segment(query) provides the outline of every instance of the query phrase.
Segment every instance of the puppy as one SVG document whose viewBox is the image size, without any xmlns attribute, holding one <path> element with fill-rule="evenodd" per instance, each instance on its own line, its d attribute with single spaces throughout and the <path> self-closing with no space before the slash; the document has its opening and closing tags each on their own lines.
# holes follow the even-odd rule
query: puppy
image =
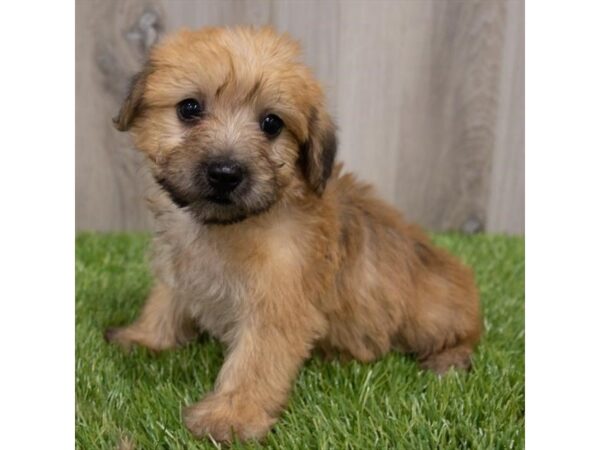
<svg viewBox="0 0 600 450">
<path fill-rule="evenodd" d="M 300 62 L 297 42 L 268 28 L 239 27 L 181 31 L 152 49 L 148 63 L 133 82 L 131 91 L 114 122 L 120 131 L 131 130 L 137 148 L 146 154 L 158 188 L 150 200 L 157 224 L 153 259 L 156 282 L 138 320 L 126 327 L 107 330 L 106 337 L 126 348 L 135 343 L 157 351 L 172 348 L 191 340 L 200 329 L 223 341 L 228 351 L 212 392 L 184 411 L 184 421 L 194 435 L 225 441 L 263 438 L 275 422 L 286 401 L 300 367 L 315 349 L 370 363 L 391 350 L 414 354 L 423 367 L 442 373 L 452 367 L 466 369 L 481 332 L 478 295 L 471 271 L 445 251 L 433 246 L 422 230 L 405 223 L 397 211 L 376 197 L 371 188 L 334 165 L 336 150 L 335 126 L 325 108 L 323 91 L 307 67 Z"/>
</svg>

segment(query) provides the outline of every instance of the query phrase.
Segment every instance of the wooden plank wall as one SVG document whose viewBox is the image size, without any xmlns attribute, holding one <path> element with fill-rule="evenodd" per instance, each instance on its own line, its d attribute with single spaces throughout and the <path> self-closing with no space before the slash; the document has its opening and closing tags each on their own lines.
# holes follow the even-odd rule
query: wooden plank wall
<svg viewBox="0 0 600 450">
<path fill-rule="evenodd" d="M 376 185 L 380 193 L 403 210 L 406 216 L 432 230 L 458 229 L 468 232 L 486 231 L 519 234 L 524 233 L 524 5 L 522 0 L 421 0 L 353 1 L 203 0 L 76 0 L 76 229 L 117 230 L 149 229 L 151 223 L 143 202 L 147 174 L 138 153 L 132 150 L 129 137 L 114 130 L 110 122 L 127 90 L 129 78 L 140 68 L 151 45 L 164 34 L 183 26 L 195 28 L 207 25 L 272 24 L 298 38 L 305 48 L 305 58 L 325 86 L 332 111 L 339 126 L 340 158 L 351 169 Z"/>
</svg>

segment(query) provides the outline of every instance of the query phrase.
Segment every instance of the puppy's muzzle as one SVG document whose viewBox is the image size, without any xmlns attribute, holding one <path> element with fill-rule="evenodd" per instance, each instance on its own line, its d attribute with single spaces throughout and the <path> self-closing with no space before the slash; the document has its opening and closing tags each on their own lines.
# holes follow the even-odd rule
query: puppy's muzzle
<svg viewBox="0 0 600 450">
<path fill-rule="evenodd" d="M 242 183 L 246 176 L 246 172 L 243 166 L 232 160 L 221 160 L 212 162 L 206 165 L 205 172 L 206 179 L 210 187 L 211 193 L 209 199 L 218 203 L 229 203 L 229 197 Z"/>
</svg>

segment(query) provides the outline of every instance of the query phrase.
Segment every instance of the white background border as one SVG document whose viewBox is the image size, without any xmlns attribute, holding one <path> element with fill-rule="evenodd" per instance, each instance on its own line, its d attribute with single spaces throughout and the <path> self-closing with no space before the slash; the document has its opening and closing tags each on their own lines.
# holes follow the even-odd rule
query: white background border
<svg viewBox="0 0 600 450">
<path fill-rule="evenodd" d="M 0 340 L 0 407 L 2 411 L 0 442 L 1 448 L 64 449 L 74 448 L 74 211 L 74 3 L 69 1 L 13 1 L 3 2 L 0 32 L 0 191 L 1 195 L 0 224 Z"/>
<path fill-rule="evenodd" d="M 593 1 L 543 1 L 527 0 L 526 5 L 526 441 L 528 449 L 577 449 L 600 448 L 599 421 L 600 344 L 598 330 L 600 326 L 600 215 L 600 3 Z"/>
</svg>

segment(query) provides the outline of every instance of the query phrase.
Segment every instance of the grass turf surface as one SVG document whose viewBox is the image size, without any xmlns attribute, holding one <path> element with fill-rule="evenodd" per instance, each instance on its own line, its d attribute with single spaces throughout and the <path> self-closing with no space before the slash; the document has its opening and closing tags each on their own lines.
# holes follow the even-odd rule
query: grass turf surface
<svg viewBox="0 0 600 450">
<path fill-rule="evenodd" d="M 393 353 L 373 364 L 326 362 L 315 358 L 309 361 L 301 372 L 293 390 L 288 407 L 263 444 L 233 444 L 233 448 L 335 449 L 404 448 L 409 449 L 496 448 L 524 448 L 524 243 L 522 238 L 478 235 L 468 236 L 446 234 L 433 236 L 436 242 L 454 252 L 475 269 L 484 311 L 486 333 L 476 353 L 473 370 L 468 374 L 451 373 L 442 378 L 420 370 L 411 358 Z M 77 237 L 76 252 L 76 444 L 79 449 L 114 449 L 122 439 L 130 439 L 137 449 L 197 449 L 219 447 L 209 441 L 195 441 L 181 423 L 181 407 L 196 401 L 209 391 L 222 363 L 223 348 L 211 338 L 157 356 L 138 348 L 128 355 L 104 342 L 102 335 L 106 326 L 127 323 L 135 318 L 150 288 L 151 278 L 145 256 L 149 241 L 147 235 L 83 233 Z"/>
</svg>

